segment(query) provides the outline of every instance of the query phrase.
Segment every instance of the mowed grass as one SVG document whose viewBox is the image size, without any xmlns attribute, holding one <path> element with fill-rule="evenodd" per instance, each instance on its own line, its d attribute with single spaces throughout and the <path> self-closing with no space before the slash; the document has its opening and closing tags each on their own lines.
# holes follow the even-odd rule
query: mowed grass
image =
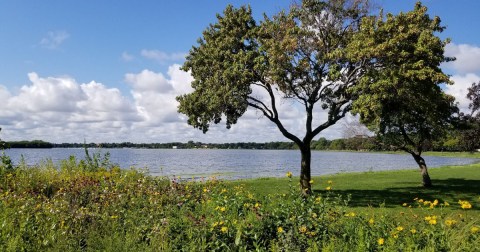
<svg viewBox="0 0 480 252">
<path fill-rule="evenodd" d="M 480 159 L 480 152 L 476 151 L 478 152 L 436 152 L 430 151 L 432 152 L 425 152 L 424 155 L 432 156 L 449 157 L 470 158 L 475 158 Z"/>
<path fill-rule="evenodd" d="M 471 201 L 474 205 L 473 209 L 480 210 L 480 163 L 463 166 L 448 166 L 429 169 L 429 173 L 432 179 L 433 187 L 429 188 L 425 188 L 421 186 L 421 176 L 419 170 L 407 170 L 337 174 L 317 177 L 313 177 L 313 183 L 312 187 L 315 194 L 325 192 L 327 187 L 331 186 L 331 191 L 346 196 L 351 195 L 350 207 L 376 207 L 383 206 L 389 208 L 403 208 L 403 203 L 412 204 L 415 198 L 427 200 L 438 200 L 442 202 L 456 203 L 459 199 Z M 289 186 L 287 182 L 289 178 L 260 178 L 255 179 L 229 182 L 233 184 L 243 184 L 249 189 L 260 195 L 264 195 L 288 192 Z M 296 182 L 300 179 L 294 176 L 293 181 Z M 459 205 L 452 209 L 459 209 Z M 332 184 L 327 183 L 332 180 Z"/>
<path fill-rule="evenodd" d="M 430 156 L 447 157 L 466 158 L 473 158 L 480 159 L 480 152 L 447 152 L 449 151 L 444 152 L 438 151 L 427 151 L 429 152 L 425 152 L 421 155 L 426 156 Z M 403 151 L 380 151 L 379 153 L 397 154 L 402 155 L 411 155 Z"/>
</svg>

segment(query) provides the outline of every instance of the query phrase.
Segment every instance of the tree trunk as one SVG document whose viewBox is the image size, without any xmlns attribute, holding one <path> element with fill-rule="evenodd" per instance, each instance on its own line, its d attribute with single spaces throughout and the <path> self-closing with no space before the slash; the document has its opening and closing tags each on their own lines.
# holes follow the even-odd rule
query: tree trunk
<svg viewBox="0 0 480 252">
<path fill-rule="evenodd" d="M 301 163 L 300 182 L 301 188 L 303 195 L 308 195 L 312 193 L 311 188 L 311 182 L 310 184 L 311 178 L 311 148 L 309 144 L 305 144 L 304 146 L 300 147 L 301 155 Z"/>
<path fill-rule="evenodd" d="M 412 155 L 419 166 L 422 177 L 422 183 L 424 187 L 431 187 L 432 185 L 432 183 L 430 177 L 428 173 L 427 167 L 425 161 L 420 155 L 413 153 Z"/>
</svg>

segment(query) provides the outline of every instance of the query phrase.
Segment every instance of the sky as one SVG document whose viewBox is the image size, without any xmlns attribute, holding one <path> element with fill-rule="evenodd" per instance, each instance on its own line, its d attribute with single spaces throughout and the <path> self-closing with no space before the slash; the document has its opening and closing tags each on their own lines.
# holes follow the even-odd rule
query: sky
<svg viewBox="0 0 480 252">
<path fill-rule="evenodd" d="M 186 124 L 186 116 L 177 113 L 176 96 L 193 91 L 189 85 L 193 77 L 180 69 L 185 57 L 207 26 L 216 21 L 216 14 L 221 12 L 229 3 L 237 7 L 250 3 L 255 19 L 261 21 L 263 13 L 270 16 L 289 6 L 293 2 L 284 0 L 232 1 L 201 1 L 184 0 L 180 1 L 132 0 L 105 1 L 91 0 L 76 1 L 71 0 L 0 0 L 0 117 L 0 139 L 9 141 L 38 139 L 56 143 L 71 142 L 130 142 L 139 143 L 185 141 L 189 140 L 214 143 L 229 142 L 254 142 L 287 141 L 272 123 L 253 110 L 249 110 L 231 129 L 227 130 L 224 123 L 212 126 L 207 134 Z M 478 16 L 480 1 L 472 0 L 427 0 L 422 3 L 428 7 L 430 16 L 439 16 L 447 29 L 439 35 L 443 39 L 450 38 L 451 42 L 446 48 L 446 55 L 456 57 L 456 61 L 442 65 L 442 69 L 450 75 L 455 84 L 444 88 L 446 92 L 455 96 L 462 111 L 467 109 L 466 89 L 474 82 L 480 81 L 480 20 Z M 304 112 L 290 102 L 279 103 L 286 128 L 297 134 L 302 134 L 304 126 Z M 377 0 L 376 4 L 387 12 L 396 13 L 412 10 L 416 1 L 408 0 Z M 342 129 L 346 123 L 355 119 L 351 116 L 322 132 L 319 136 L 333 139 L 342 137 Z M 316 111 L 317 122 L 322 122 L 326 115 L 323 111 Z"/>
</svg>

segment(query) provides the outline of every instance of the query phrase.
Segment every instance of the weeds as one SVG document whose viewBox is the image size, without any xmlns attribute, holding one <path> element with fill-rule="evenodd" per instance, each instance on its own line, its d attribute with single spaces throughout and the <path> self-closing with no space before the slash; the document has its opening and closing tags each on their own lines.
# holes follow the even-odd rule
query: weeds
<svg viewBox="0 0 480 252">
<path fill-rule="evenodd" d="M 264 251 L 340 251 L 344 250 L 371 251 L 475 251 L 480 241 L 480 223 L 476 215 L 471 215 L 472 203 L 461 199 L 457 202 L 426 201 L 418 198 L 404 204 L 403 211 L 394 213 L 384 211 L 380 208 L 373 208 L 359 212 L 349 206 L 349 198 L 335 194 L 335 182 L 329 182 L 328 188 L 304 199 L 289 175 L 290 190 L 286 193 L 257 196 L 240 184 L 232 185 L 212 178 L 197 182 L 149 176 L 137 170 L 122 170 L 108 162 L 108 155 L 103 160 L 97 155 L 91 156 L 87 155 L 86 161 L 71 157 L 57 166 L 48 161 L 33 167 L 18 166 L 1 174 L 0 199 L 0 251 L 49 251 L 53 250 L 80 251 Z M 451 205 L 461 206 L 462 210 L 442 211 Z"/>
</svg>

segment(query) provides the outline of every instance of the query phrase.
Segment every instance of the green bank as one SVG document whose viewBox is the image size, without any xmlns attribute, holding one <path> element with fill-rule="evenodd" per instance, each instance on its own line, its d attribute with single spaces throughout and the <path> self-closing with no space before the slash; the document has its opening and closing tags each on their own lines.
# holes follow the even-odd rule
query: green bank
<svg viewBox="0 0 480 252">
<path fill-rule="evenodd" d="M 404 203 L 411 204 L 415 198 L 421 198 L 425 200 L 439 200 L 449 202 L 455 202 L 459 199 L 465 199 L 478 202 L 480 198 L 480 163 L 462 166 L 448 166 L 429 169 L 434 185 L 431 189 L 422 187 L 418 170 L 404 170 L 373 172 L 351 173 L 343 173 L 332 175 L 316 177 L 313 178 L 313 191 L 317 193 L 325 192 L 328 186 L 331 191 L 347 196 L 352 195 L 349 206 L 353 207 L 379 207 L 380 205 L 392 208 L 401 208 Z M 231 182 L 233 184 L 245 184 L 246 187 L 260 195 L 265 195 L 279 193 L 286 193 L 289 189 L 288 178 L 260 178 L 255 179 Z M 292 179 L 295 182 L 297 178 Z"/>
<path fill-rule="evenodd" d="M 480 223 L 479 164 L 431 169 L 434 187 L 430 189 L 420 187 L 418 170 L 340 174 L 313 178 L 313 196 L 303 197 L 299 189 L 298 178 L 270 178 L 235 181 L 220 181 L 213 179 L 201 182 L 189 181 L 176 181 L 160 177 L 154 177 L 138 170 L 124 170 L 95 155 L 80 161 L 73 157 L 57 165 L 47 161 L 30 168 L 21 163 L 15 166 L 0 163 L 0 251 L 241 251 L 346 251 L 355 248 L 359 251 L 403 250 L 410 251 L 475 251 L 480 240 Z"/>
</svg>

